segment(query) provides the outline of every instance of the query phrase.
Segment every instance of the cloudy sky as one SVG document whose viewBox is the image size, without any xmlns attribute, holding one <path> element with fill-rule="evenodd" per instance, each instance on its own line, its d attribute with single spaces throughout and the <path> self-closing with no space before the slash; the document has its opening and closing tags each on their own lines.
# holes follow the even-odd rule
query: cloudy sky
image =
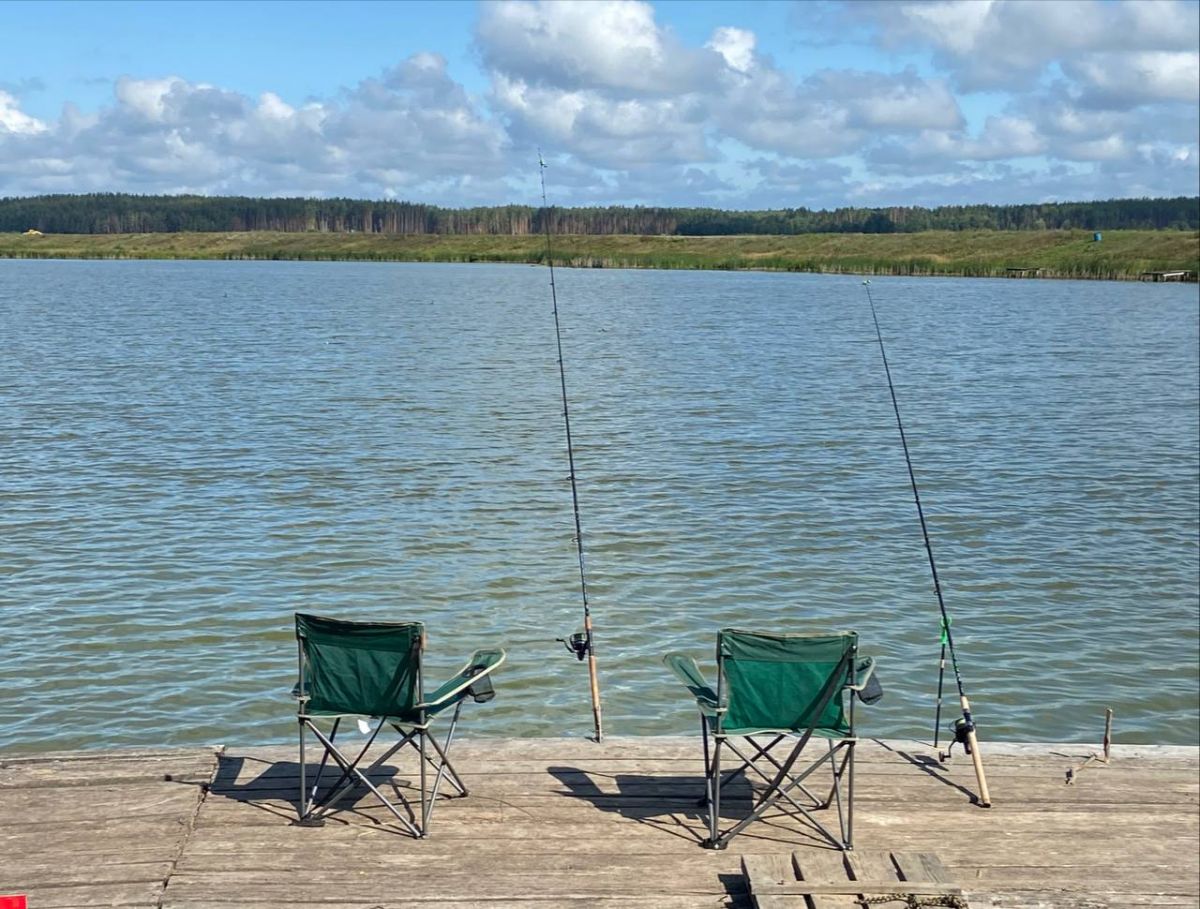
<svg viewBox="0 0 1200 909">
<path fill-rule="evenodd" d="M 802 2 L 641 2 L 633 0 L 363 3 L 251 2 L 0 3 L 0 195 L 104 191 L 395 198 L 446 205 L 536 203 L 537 147 L 544 149 L 554 204 L 669 204 L 739 208 L 1039 201 L 1200 194 L 1200 4 L 1195 0 L 826 0 Z"/>
</svg>

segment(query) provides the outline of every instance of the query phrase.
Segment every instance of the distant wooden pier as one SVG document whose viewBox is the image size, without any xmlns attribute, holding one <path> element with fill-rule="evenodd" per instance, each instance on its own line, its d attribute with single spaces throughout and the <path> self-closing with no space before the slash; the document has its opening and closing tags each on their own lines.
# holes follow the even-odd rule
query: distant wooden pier
<svg viewBox="0 0 1200 909">
<path fill-rule="evenodd" d="M 801 823 L 784 814 L 752 826 L 723 853 L 702 850 L 700 741 L 680 738 L 637 738 L 593 744 L 581 739 L 475 740 L 456 744 L 454 759 L 472 794 L 439 803 L 426 841 L 401 835 L 368 795 L 343 806 L 322 829 L 293 827 L 298 767 L 295 747 L 227 748 L 0 756 L 0 894 L 27 893 L 30 907 L 135 906 L 180 909 L 253 909 L 314 903 L 355 909 L 548 909 L 672 909 L 751 906 L 742 859 L 841 867 L 842 855 L 822 847 Z M 985 745 L 993 809 L 971 805 L 974 775 L 964 755 L 942 767 L 927 746 L 915 742 L 863 742 L 856 778 L 855 854 L 932 854 L 973 909 L 1094 909 L 1098 907 L 1195 907 L 1200 904 L 1200 764 L 1196 747 L 1114 746 L 1111 764 L 1090 764 L 1066 780 L 1099 746 Z M 403 790 L 414 767 L 409 761 L 385 768 L 380 781 Z M 853 896 L 806 896 L 818 906 L 856 907 Z M 746 806 L 746 784 L 736 781 L 728 803 L 731 817 Z M 791 883 L 793 894 L 814 886 Z"/>
<path fill-rule="evenodd" d="M 1192 272 L 1185 270 L 1173 270 L 1171 271 L 1149 271 L 1141 273 L 1140 279 L 1144 281 L 1162 282 L 1167 281 L 1172 281 L 1183 282 L 1196 280 L 1196 275 Z"/>
</svg>

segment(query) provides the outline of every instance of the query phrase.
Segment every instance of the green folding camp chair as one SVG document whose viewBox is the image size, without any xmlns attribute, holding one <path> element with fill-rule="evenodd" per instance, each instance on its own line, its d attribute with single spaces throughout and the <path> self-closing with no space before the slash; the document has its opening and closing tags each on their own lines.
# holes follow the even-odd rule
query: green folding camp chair
<svg viewBox="0 0 1200 909">
<path fill-rule="evenodd" d="M 427 834 L 431 816 L 443 779 L 465 797 L 467 788 L 447 757 L 462 707 L 468 696 L 481 703 L 495 697 L 490 675 L 505 659 L 504 650 L 477 650 L 459 673 L 425 697 L 422 664 L 425 636 L 423 623 L 354 622 L 297 613 L 295 617 L 300 677 L 292 693 L 297 698 L 300 745 L 300 776 L 299 825 L 319 827 L 338 800 L 360 783 L 372 792 L 411 835 L 420 838 Z M 403 812 L 374 785 L 369 776 L 406 745 L 419 753 L 420 816 L 397 789 Z M 343 718 L 372 717 L 374 726 L 355 758 L 349 759 L 334 743 Z M 400 739 L 364 769 L 358 767 L 383 728 L 392 727 Z M 311 731 L 324 750 L 314 783 L 307 786 L 306 733 Z M 335 783 L 318 797 L 321 779 L 331 756 L 342 772 Z M 429 730 L 434 718 L 452 708 L 452 714 L 444 740 L 440 742 Z M 328 734 L 318 727 L 317 719 L 333 722 Z M 430 768 L 434 771 L 432 786 L 428 785 Z"/>
<path fill-rule="evenodd" d="M 708 848 L 724 849 L 731 839 L 772 808 L 794 809 L 837 848 L 851 850 L 853 829 L 854 697 L 847 708 L 845 693 L 850 691 L 869 704 L 881 698 L 873 660 L 857 656 L 857 634 L 775 634 L 722 629 L 717 638 L 717 688 L 708 684 L 693 658 L 677 653 L 667 654 L 663 660 L 694 696 L 700 711 L 704 751 L 706 790 L 701 803 L 708 807 Z M 723 832 L 719 830 L 722 789 L 731 779 L 750 770 L 768 784 L 753 800 L 750 813 Z M 813 774 L 825 764 L 832 770 L 832 785 L 827 796 L 819 797 L 807 788 Z M 836 805 L 839 836 L 835 836 L 812 812 Z M 828 749 L 810 762 L 801 763 L 802 754 L 814 736 L 828 741 Z M 721 761 L 723 748 L 732 752 L 741 764 L 722 774 Z M 781 761 L 771 752 L 786 741 L 792 748 Z M 745 739 L 741 748 L 733 739 Z"/>
</svg>

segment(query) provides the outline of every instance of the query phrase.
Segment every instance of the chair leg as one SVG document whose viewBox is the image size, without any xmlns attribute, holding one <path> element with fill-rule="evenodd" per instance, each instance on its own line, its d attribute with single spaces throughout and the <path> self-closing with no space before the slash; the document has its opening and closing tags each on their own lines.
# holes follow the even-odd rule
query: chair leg
<svg viewBox="0 0 1200 909">
<path fill-rule="evenodd" d="M 420 837 L 420 831 L 409 819 L 404 817 L 392 803 L 369 779 L 356 765 L 370 745 L 370 741 L 353 763 L 340 753 L 332 742 L 313 725 L 312 732 L 321 741 L 328 753 L 342 769 L 344 779 L 354 777 L 371 791 L 391 814 L 415 836 Z M 327 796 L 321 800 L 322 806 L 333 801 Z M 333 790 L 340 794 L 346 787 L 340 785 Z"/>
<path fill-rule="evenodd" d="M 854 799 L 854 778 L 855 756 L 857 745 L 857 737 L 849 742 L 847 793 L 847 804 L 845 834 L 845 848 L 849 850 L 853 849 L 853 821 Z"/>
<path fill-rule="evenodd" d="M 307 785 L 306 746 L 306 726 L 311 727 L 315 734 L 316 730 L 310 718 L 301 716 L 299 720 L 299 783 L 300 787 L 297 826 L 324 826 L 324 819 L 313 814 L 317 806 L 316 797 L 321 777 L 327 764 L 329 756 L 328 749 L 323 750 L 321 761 L 311 790 Z M 334 723 L 330 737 L 331 744 L 336 735 L 341 718 L 337 718 Z"/>
<path fill-rule="evenodd" d="M 460 702 L 453 717 L 444 743 L 439 743 L 436 736 L 430 735 L 430 742 L 439 756 L 439 779 L 435 781 L 434 791 L 435 795 L 443 772 L 445 773 L 444 778 L 459 791 L 459 797 L 466 797 L 469 793 L 467 787 L 448 758 L 448 754 L 454 735 L 462 702 Z"/>
<path fill-rule="evenodd" d="M 829 795 L 823 807 L 835 806 L 838 820 L 838 828 L 841 835 L 841 849 L 848 849 L 846 814 L 843 810 L 843 801 L 841 791 L 841 785 L 842 779 L 846 772 L 847 762 L 851 753 L 849 749 L 841 758 L 840 764 L 837 758 L 837 753 L 847 746 L 845 742 L 839 742 L 836 747 L 831 739 L 829 745 L 829 759 L 832 775 L 832 783 Z"/>
<path fill-rule="evenodd" d="M 428 806 L 425 812 L 423 823 L 423 833 L 427 836 L 433 809 L 436 803 L 441 782 L 446 777 L 447 769 L 453 772 L 445 755 L 451 744 L 463 703 L 460 699 L 456 707 L 447 732 L 444 748 L 438 742 L 435 736 L 430 734 L 428 738 L 440 758 L 436 775 L 429 796 Z M 464 796 L 466 793 L 465 787 L 460 787 Z"/>
<path fill-rule="evenodd" d="M 298 719 L 299 747 L 299 782 L 298 821 L 303 821 L 307 814 L 308 803 L 306 777 L 305 727 L 305 721 L 302 717 Z"/>
<path fill-rule="evenodd" d="M 708 735 L 708 722 L 705 714 L 700 715 L 701 726 L 704 768 L 705 790 L 703 797 L 697 802 L 697 806 L 704 807 L 710 805 L 712 799 L 710 774 L 711 770 L 711 762 Z"/>
<path fill-rule="evenodd" d="M 429 805 L 427 787 L 427 766 L 428 760 L 427 756 L 426 743 L 428 733 L 427 728 L 419 732 L 420 760 L 421 819 L 421 827 L 420 836 L 425 837 L 428 823 L 429 811 Z"/>
<path fill-rule="evenodd" d="M 718 832 L 720 816 L 720 758 L 721 748 L 725 737 L 718 733 L 714 738 L 713 753 L 707 788 L 709 795 L 709 837 L 703 844 L 706 848 L 717 849 L 724 849 L 727 843 Z"/>
</svg>

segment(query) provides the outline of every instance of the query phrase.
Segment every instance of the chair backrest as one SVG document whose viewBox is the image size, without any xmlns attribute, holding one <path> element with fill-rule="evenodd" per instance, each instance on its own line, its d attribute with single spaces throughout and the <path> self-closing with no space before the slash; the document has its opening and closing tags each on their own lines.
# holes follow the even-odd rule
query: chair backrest
<svg viewBox="0 0 1200 909">
<path fill-rule="evenodd" d="M 317 713 L 339 713 L 372 716 L 396 716 L 410 713 L 421 699 L 420 668 L 424 626 L 420 623 L 356 622 L 296 613 L 295 618 L 302 673 L 299 693 L 308 698 L 307 711 Z"/>
<path fill-rule="evenodd" d="M 852 733 L 844 707 L 843 688 L 849 681 L 857 650 L 857 635 L 852 632 L 833 634 L 775 634 L 724 629 L 718 633 L 717 655 L 722 699 L 728 706 L 722 720 L 722 729 L 762 729 L 799 730 L 811 727 L 839 735 Z"/>
</svg>

